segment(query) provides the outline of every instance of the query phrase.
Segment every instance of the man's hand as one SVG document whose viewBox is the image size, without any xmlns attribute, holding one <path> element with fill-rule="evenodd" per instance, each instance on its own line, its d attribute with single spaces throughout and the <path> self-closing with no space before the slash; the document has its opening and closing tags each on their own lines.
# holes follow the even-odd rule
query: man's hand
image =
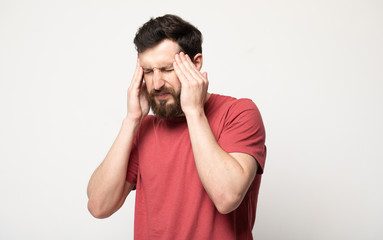
<svg viewBox="0 0 383 240">
<path fill-rule="evenodd" d="M 149 111 L 148 94 L 147 90 L 146 85 L 143 81 L 143 70 L 141 66 L 138 57 L 135 72 L 128 90 L 127 109 L 128 107 L 127 117 L 135 121 L 141 121 L 147 115 Z"/>
<path fill-rule="evenodd" d="M 198 113 L 202 113 L 204 110 L 204 104 L 206 99 L 208 86 L 207 72 L 202 73 L 196 68 L 194 64 L 191 60 L 189 56 L 181 52 L 180 54 L 176 54 L 175 59 L 174 65 L 174 69 L 181 83 L 181 105 L 182 109 L 186 116 L 190 114 Z"/>
<path fill-rule="evenodd" d="M 143 71 L 138 58 L 135 72 L 128 90 L 128 109 L 127 116 L 124 120 L 119 133 L 107 155 L 104 160 L 93 173 L 88 185 L 88 208 L 92 215 L 98 218 L 104 218 L 110 216 L 122 206 L 127 196 L 133 188 L 134 184 L 127 182 L 126 178 L 130 154 L 132 149 L 134 139 L 137 132 L 143 119 L 149 112 L 148 95 L 146 86 L 143 82 Z"/>
<path fill-rule="evenodd" d="M 227 153 L 221 148 L 212 132 L 208 121 L 204 112 L 204 104 L 207 96 L 208 82 L 206 72 L 200 73 L 198 69 L 187 55 L 181 53 L 175 55 L 174 69 L 181 83 L 181 105 L 186 117 L 195 161 L 198 173 L 202 184 L 207 193 L 219 212 L 223 214 L 227 214 L 235 209 L 239 206 L 247 192 L 256 174 L 257 168 L 257 163 L 253 157 L 244 153 Z"/>
</svg>

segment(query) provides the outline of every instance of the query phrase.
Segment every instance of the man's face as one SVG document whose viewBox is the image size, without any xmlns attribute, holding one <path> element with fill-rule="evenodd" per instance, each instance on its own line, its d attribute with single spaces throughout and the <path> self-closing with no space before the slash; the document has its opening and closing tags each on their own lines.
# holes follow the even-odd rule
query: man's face
<svg viewBox="0 0 383 240">
<path fill-rule="evenodd" d="M 154 47 L 147 50 L 139 54 L 140 62 L 144 72 L 144 77 L 149 95 L 149 102 L 153 111 L 158 117 L 167 119 L 183 115 L 180 103 L 181 84 L 173 68 L 173 63 L 175 60 L 175 54 L 180 53 L 180 48 L 178 44 L 172 40 L 166 39 Z"/>
</svg>

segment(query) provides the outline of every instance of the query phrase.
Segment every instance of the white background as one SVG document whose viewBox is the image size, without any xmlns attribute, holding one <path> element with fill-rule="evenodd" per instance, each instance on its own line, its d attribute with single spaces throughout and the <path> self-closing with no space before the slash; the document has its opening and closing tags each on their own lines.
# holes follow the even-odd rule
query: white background
<svg viewBox="0 0 383 240">
<path fill-rule="evenodd" d="M 204 35 L 204 71 L 208 72 L 211 92 L 250 98 L 258 105 L 263 117 L 267 133 L 268 155 L 260 192 L 256 223 L 253 231 L 255 238 L 260 240 L 289 239 L 383 239 L 383 179 L 382 175 L 383 111 L 383 2 L 370 0 L 350 1 L 293 1 L 272 0 L 268 1 L 96 1 L 87 0 L 55 1 L 0 0 L 0 239 L 133 239 L 134 193 L 118 213 L 105 220 L 94 219 L 87 211 L 86 187 L 91 173 L 103 159 L 117 134 L 126 111 L 126 93 L 135 65 L 136 53 L 132 41 L 137 28 L 150 18 L 169 13 L 177 14 L 197 26 Z"/>
</svg>

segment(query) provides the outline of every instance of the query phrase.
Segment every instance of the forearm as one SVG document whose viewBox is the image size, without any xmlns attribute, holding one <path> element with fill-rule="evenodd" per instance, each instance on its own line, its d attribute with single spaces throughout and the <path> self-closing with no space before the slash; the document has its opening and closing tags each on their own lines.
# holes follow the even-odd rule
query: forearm
<svg viewBox="0 0 383 240">
<path fill-rule="evenodd" d="M 140 124 L 139 122 L 132 121 L 126 118 L 123 122 L 119 133 L 105 158 L 93 174 L 89 182 L 87 191 L 89 200 L 88 207 L 92 214 L 101 217 L 105 215 L 109 215 L 118 209 L 125 192 L 124 193 L 129 158 L 133 143 L 134 138 Z"/>
<path fill-rule="evenodd" d="M 211 130 L 207 119 L 204 112 L 204 105 L 210 95 L 207 91 L 208 87 L 207 72 L 200 73 L 202 62 L 202 54 L 197 54 L 193 59 L 193 63 L 188 56 L 181 52 L 175 56 L 174 69 L 182 85 L 181 92 L 181 103 L 182 109 L 186 117 L 196 165 L 199 176 L 206 191 L 220 213 L 227 213 L 235 209 L 241 202 L 255 176 L 257 164 L 253 157 L 244 153 L 226 153 L 218 144 Z"/>
<path fill-rule="evenodd" d="M 227 213 L 235 209 L 241 202 L 250 184 L 254 178 L 256 169 L 256 163 L 242 162 L 235 158 L 233 154 L 226 153 L 218 144 L 211 130 L 207 119 L 204 113 L 199 113 L 187 116 L 188 126 L 195 160 L 198 173 L 202 183 L 206 191 L 218 210 L 222 213 Z"/>
</svg>

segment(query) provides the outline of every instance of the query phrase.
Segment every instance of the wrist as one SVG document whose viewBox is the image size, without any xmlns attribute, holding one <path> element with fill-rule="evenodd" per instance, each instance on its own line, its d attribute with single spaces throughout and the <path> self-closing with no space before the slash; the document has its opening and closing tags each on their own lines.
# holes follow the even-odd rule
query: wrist
<svg viewBox="0 0 383 240">
<path fill-rule="evenodd" d="M 128 115 L 123 119 L 122 126 L 124 128 L 128 127 L 129 128 L 138 129 L 140 126 L 142 122 L 143 118 L 139 119 L 141 118 L 134 118 Z"/>
<path fill-rule="evenodd" d="M 133 112 L 133 113 L 128 111 L 126 117 L 125 115 L 124 122 L 125 120 L 131 123 L 138 123 L 142 122 L 142 121 L 146 115 L 145 116 L 142 112 L 136 113 L 138 112 Z"/>
<path fill-rule="evenodd" d="M 205 118 L 205 114 L 204 109 L 193 109 L 195 110 L 191 110 L 187 112 L 184 112 L 185 116 L 187 120 L 192 120 L 190 121 L 198 120 L 202 118 Z"/>
</svg>

